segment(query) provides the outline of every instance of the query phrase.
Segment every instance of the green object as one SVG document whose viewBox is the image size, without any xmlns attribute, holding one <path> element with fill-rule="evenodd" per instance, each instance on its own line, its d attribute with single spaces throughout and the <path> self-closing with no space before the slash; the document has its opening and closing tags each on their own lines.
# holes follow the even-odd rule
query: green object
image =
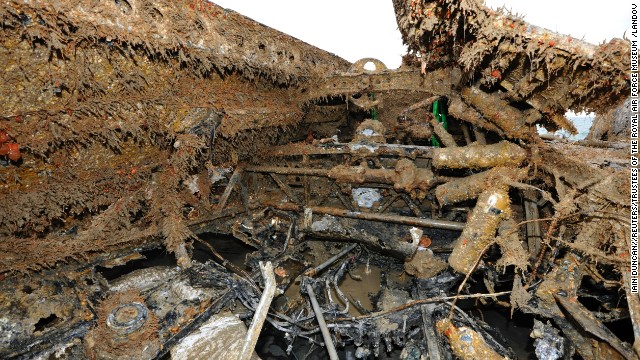
<svg viewBox="0 0 640 360">
<path fill-rule="evenodd" d="M 439 100 L 435 100 L 433 104 L 433 109 L 432 111 L 435 119 L 440 123 L 442 123 L 445 130 L 448 130 L 448 126 L 445 112 L 441 106 L 440 108 Z M 435 135 L 432 135 L 431 142 L 432 142 L 432 146 L 436 147 L 440 147 L 440 144 Z"/>
<path fill-rule="evenodd" d="M 371 108 L 370 111 L 372 121 L 373 120 L 377 120 L 377 110 L 375 108 Z M 375 95 L 372 93 L 370 93 L 369 96 L 371 100 L 375 100 Z"/>
</svg>

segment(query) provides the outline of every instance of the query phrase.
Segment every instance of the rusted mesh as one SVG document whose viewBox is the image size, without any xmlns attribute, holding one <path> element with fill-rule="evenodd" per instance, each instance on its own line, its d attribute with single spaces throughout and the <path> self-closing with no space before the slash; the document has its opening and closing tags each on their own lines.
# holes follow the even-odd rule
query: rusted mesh
<svg viewBox="0 0 640 360">
<path fill-rule="evenodd" d="M 3 183 L 0 192 L 3 209 L 0 218 L 1 253 L 0 272 L 39 268 L 63 260 L 147 241 L 156 233 L 172 252 L 191 235 L 186 229 L 183 205 L 199 208 L 203 216 L 211 210 L 208 197 L 191 195 L 185 188 L 184 180 L 198 174 L 205 185 L 209 155 L 216 166 L 252 160 L 299 124 L 304 113 L 302 105 L 307 87 L 326 73 L 348 68 L 349 62 L 206 1 L 11 1 L 0 4 L 0 55 L 3 71 L 0 93 L 0 130 L 20 152 L 20 159 L 0 168 Z M 219 121 L 210 155 L 212 126 Z"/>
</svg>

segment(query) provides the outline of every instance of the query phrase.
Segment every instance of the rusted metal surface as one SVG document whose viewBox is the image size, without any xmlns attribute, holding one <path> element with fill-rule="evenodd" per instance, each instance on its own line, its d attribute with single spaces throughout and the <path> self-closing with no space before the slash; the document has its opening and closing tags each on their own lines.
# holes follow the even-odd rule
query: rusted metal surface
<svg viewBox="0 0 640 360">
<path fill-rule="evenodd" d="M 457 240 L 451 255 L 448 260 L 452 268 L 457 271 L 463 273 L 470 273 L 481 259 L 482 254 L 495 239 L 495 234 L 500 221 L 508 217 L 510 212 L 509 206 L 510 202 L 508 194 L 504 189 L 497 188 L 494 190 L 486 190 L 480 197 L 459 239 Z"/>
<path fill-rule="evenodd" d="M 4 169 L 2 199 L 14 209 L 0 216 L 0 233 L 10 238 L 1 245 L 5 255 L 0 270 L 35 268 L 62 260 L 124 246 L 132 246 L 164 237 L 166 246 L 187 264 L 184 242 L 189 236 L 179 209 L 183 181 L 193 181 L 203 189 L 208 186 L 208 173 L 203 156 L 208 155 L 216 162 L 234 163 L 275 142 L 277 137 L 302 120 L 305 87 L 323 78 L 324 74 L 347 69 L 349 62 L 206 1 L 121 1 L 102 3 L 91 1 L 22 2 L 10 1 L 1 4 L 3 26 L 0 50 L 4 65 L 1 107 L 2 129 L 22 151 L 20 162 L 13 161 Z M 124 220 L 141 235 L 113 236 L 121 225 L 114 219 L 142 210 L 149 219 L 171 219 L 157 224 L 162 229 L 154 229 L 154 222 Z M 67 237 L 66 242 L 75 244 L 57 249 L 58 233 L 79 228 L 79 237 Z M 201 196 L 190 202 L 204 215 L 209 201 Z M 214 141 L 209 137 L 214 117 L 224 113 Z M 103 239 L 83 230 L 87 226 L 114 233 Z M 102 213 L 101 217 L 91 218 L 96 211 Z M 209 142 L 214 144 L 213 149 L 205 150 Z"/>
<path fill-rule="evenodd" d="M 470 168 L 474 169 L 501 166 L 519 166 L 526 157 L 526 151 L 520 147 L 510 142 L 503 141 L 492 145 L 472 145 L 461 148 L 450 148 L 434 150 L 433 159 L 434 166 L 437 168 L 450 168 L 454 169 L 465 168 Z"/>
<path fill-rule="evenodd" d="M 335 216 L 360 219 L 402 224 L 407 225 L 423 227 L 441 228 L 451 230 L 460 230 L 463 228 L 463 224 L 455 222 L 443 220 L 423 219 L 399 216 L 387 216 L 379 214 L 346 211 L 341 209 L 336 209 L 324 207 L 308 207 L 313 212 Z"/>
<path fill-rule="evenodd" d="M 523 170 L 504 167 L 496 167 L 489 170 L 474 174 L 461 179 L 455 179 L 447 182 L 441 185 L 436 188 L 436 196 L 439 202 L 444 205 L 460 202 L 465 200 L 477 198 L 484 190 L 497 186 L 506 185 L 510 182 L 514 182 L 524 177 L 525 173 Z"/>
<path fill-rule="evenodd" d="M 509 100 L 525 101 L 545 115 L 557 126 L 572 131 L 576 130 L 570 123 L 556 120 L 552 115 L 563 115 L 567 109 L 577 111 L 600 111 L 621 101 L 629 91 L 629 84 L 626 72 L 629 67 L 630 49 L 628 42 L 618 39 L 596 46 L 574 38 L 547 30 L 528 23 L 515 15 L 489 9 L 480 1 L 407 1 L 393 0 L 399 28 L 411 51 L 419 51 L 428 70 L 457 65 L 469 73 L 483 78 L 478 82 L 490 88 L 500 85 L 507 90 L 505 95 Z"/>
<path fill-rule="evenodd" d="M 481 358 L 485 359 L 496 360 L 506 359 L 506 358 L 497 353 L 489 346 L 485 342 L 481 335 L 480 335 L 473 330 L 465 327 L 456 328 L 450 321 L 442 320 L 436 324 L 438 331 L 446 335 L 454 353 L 458 358 L 466 360 L 477 359 Z"/>
<path fill-rule="evenodd" d="M 268 151 L 269 156 L 278 156 L 313 155 L 349 154 L 358 155 L 365 155 L 374 154 L 382 156 L 399 156 L 409 158 L 430 158 L 433 148 L 429 146 L 416 146 L 400 144 L 371 144 L 345 143 L 303 144 L 292 144 L 275 147 Z"/>
</svg>

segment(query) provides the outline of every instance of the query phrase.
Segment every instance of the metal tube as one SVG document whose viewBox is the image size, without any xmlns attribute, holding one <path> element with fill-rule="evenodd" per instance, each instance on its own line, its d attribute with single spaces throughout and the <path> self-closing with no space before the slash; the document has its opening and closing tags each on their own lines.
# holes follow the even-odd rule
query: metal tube
<svg viewBox="0 0 640 360">
<path fill-rule="evenodd" d="M 429 146 L 404 145 L 398 144 L 370 144 L 348 143 L 330 143 L 319 145 L 314 145 L 299 143 L 287 145 L 276 147 L 269 151 L 268 155 L 277 157 L 288 156 L 311 155 L 354 154 L 366 154 L 372 156 L 397 156 L 415 158 L 430 158 L 434 148 Z"/>
<path fill-rule="evenodd" d="M 488 170 L 461 178 L 455 178 L 441 185 L 436 188 L 436 197 L 441 206 L 476 198 L 484 191 L 488 188 L 497 186 L 499 184 L 506 184 L 509 182 L 515 182 L 527 176 L 527 169 L 511 167 L 495 167 Z"/>
<path fill-rule="evenodd" d="M 441 360 L 444 358 L 441 351 L 439 342 L 437 341 L 438 337 L 436 333 L 434 324 L 433 319 L 433 313 L 435 309 L 436 305 L 434 304 L 426 304 L 421 306 L 422 317 L 423 321 L 423 330 L 425 337 L 425 341 L 427 345 L 427 349 L 430 360 Z"/>
<path fill-rule="evenodd" d="M 445 168 L 456 169 L 472 168 L 472 169 L 497 167 L 495 166 L 515 167 L 519 166 L 527 157 L 527 151 L 521 147 L 513 143 L 504 140 L 498 143 L 489 145 L 471 145 L 463 147 L 457 147 L 441 148 L 433 150 L 433 166 L 437 169 Z"/>
<path fill-rule="evenodd" d="M 336 208 L 309 206 L 311 207 L 306 207 L 314 213 L 318 213 L 340 217 L 352 218 L 366 220 L 377 221 L 401 224 L 420 227 L 435 228 L 462 231 L 465 225 L 464 223 L 444 220 L 418 218 L 396 215 L 392 215 L 373 213 L 355 212 Z"/>
<path fill-rule="evenodd" d="M 299 175 L 322 176 L 327 176 L 329 170 L 323 169 L 299 168 L 288 167 L 268 166 L 247 166 L 244 170 L 249 172 L 272 173 L 283 175 Z"/>
<path fill-rule="evenodd" d="M 262 328 L 266 319 L 270 305 L 275 294 L 277 284 L 271 262 L 264 264 L 260 262 L 260 267 L 262 275 L 265 280 L 265 285 L 264 290 L 258 305 L 251 324 L 248 330 L 246 340 L 243 346 L 241 355 L 238 359 L 243 360 L 250 360 L 252 356 Z"/>
<path fill-rule="evenodd" d="M 220 199 L 218 207 L 219 211 L 223 211 L 225 207 L 231 193 L 242 177 L 243 169 L 239 167 L 235 169 L 235 170 L 229 181 L 229 182 L 223 194 Z"/>
<path fill-rule="evenodd" d="M 331 360 L 339 360 L 338 356 L 330 334 L 325 321 L 323 317 L 322 312 L 318 303 L 313 289 L 311 285 L 307 283 L 306 285 L 306 289 L 312 304 L 313 309 L 317 319 L 324 341 L 326 347 Z"/>
<path fill-rule="evenodd" d="M 454 270 L 463 274 L 468 274 L 474 269 L 483 253 L 490 244 L 494 241 L 499 222 L 510 216 L 510 200 L 506 186 L 493 190 L 488 190 L 481 194 L 472 213 L 468 218 L 467 225 L 458 239 L 455 243 L 454 248 L 448 260 L 449 263 Z"/>
<path fill-rule="evenodd" d="M 312 269 L 308 270 L 305 274 L 307 276 L 313 277 L 314 276 L 318 273 L 323 270 L 330 265 L 335 261 L 348 253 L 358 246 L 358 244 L 352 244 L 340 252 L 323 263 Z"/>
<path fill-rule="evenodd" d="M 291 211 L 300 213 L 307 210 L 313 213 L 325 214 L 333 216 L 383 222 L 408 225 L 419 227 L 436 228 L 448 230 L 461 231 L 465 228 L 465 223 L 452 221 L 432 219 L 426 219 L 403 216 L 374 213 L 370 213 L 358 212 L 329 207 L 324 207 L 310 206 L 305 208 L 299 205 L 292 203 L 276 203 L 268 202 L 263 204 L 284 211 Z"/>
</svg>

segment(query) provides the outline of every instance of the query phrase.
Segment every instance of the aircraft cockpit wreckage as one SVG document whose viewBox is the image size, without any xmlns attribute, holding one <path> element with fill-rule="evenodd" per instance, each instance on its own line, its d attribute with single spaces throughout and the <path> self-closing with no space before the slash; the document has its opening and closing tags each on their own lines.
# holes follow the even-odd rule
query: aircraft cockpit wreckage
<svg viewBox="0 0 640 360">
<path fill-rule="evenodd" d="M 8 0 L 0 3 L 2 78 L 0 95 L 0 358 L 37 359 L 506 359 L 636 359 L 640 353 L 640 298 L 629 290 L 629 142 L 624 143 L 630 63 L 630 43 L 619 38 L 597 46 L 532 25 L 515 15 L 489 9 L 478 0 L 393 0 L 398 26 L 409 50 L 400 69 L 391 70 L 374 58 L 352 63 L 210 2 L 198 0 Z M 537 127 L 577 132 L 566 111 L 598 113 L 591 135 L 580 142 L 538 135 Z"/>
</svg>

